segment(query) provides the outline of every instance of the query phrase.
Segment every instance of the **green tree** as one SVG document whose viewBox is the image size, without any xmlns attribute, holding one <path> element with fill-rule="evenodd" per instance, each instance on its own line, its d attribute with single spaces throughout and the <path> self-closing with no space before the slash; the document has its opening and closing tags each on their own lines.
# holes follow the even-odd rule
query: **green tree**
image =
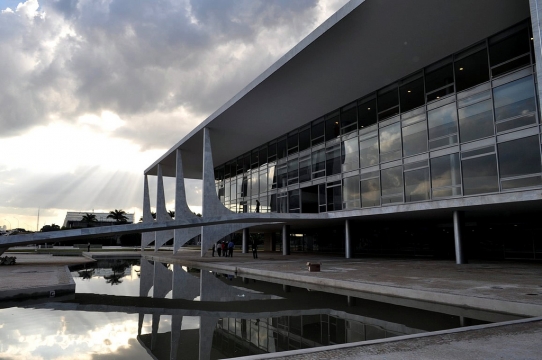
<svg viewBox="0 0 542 360">
<path fill-rule="evenodd" d="M 110 211 L 108 216 L 106 217 L 109 218 L 113 219 L 118 223 L 126 223 L 128 219 L 128 218 L 125 211 L 121 209 L 119 210 L 115 209 L 114 211 Z"/>
<path fill-rule="evenodd" d="M 173 210 L 168 210 L 168 213 L 173 220 L 175 217 L 175 211 Z"/>
<path fill-rule="evenodd" d="M 53 223 L 52 225 L 44 225 L 41 229 L 40 231 L 43 232 L 56 231 L 60 230 L 60 226 Z"/>
<path fill-rule="evenodd" d="M 81 222 L 86 223 L 88 228 L 92 226 L 92 224 L 99 222 L 98 221 L 95 214 L 86 213 L 82 218 Z"/>
<path fill-rule="evenodd" d="M 152 218 L 155 219 L 156 219 L 156 212 L 151 212 Z M 143 221 L 143 217 L 140 217 L 139 222 L 142 222 Z"/>
</svg>

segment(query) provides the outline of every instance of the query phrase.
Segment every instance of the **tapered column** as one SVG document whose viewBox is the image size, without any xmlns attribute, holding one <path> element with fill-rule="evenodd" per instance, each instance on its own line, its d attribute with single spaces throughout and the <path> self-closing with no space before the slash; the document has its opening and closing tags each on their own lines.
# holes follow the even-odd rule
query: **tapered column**
<svg viewBox="0 0 542 360">
<path fill-rule="evenodd" d="M 542 0 L 529 0 L 533 38 L 532 43 L 534 47 L 534 54 L 536 66 L 536 71 L 537 81 L 539 85 L 542 80 Z M 538 93 L 539 109 L 542 103 L 542 86 L 538 86 Z"/>
<path fill-rule="evenodd" d="M 248 253 L 249 232 L 249 230 L 248 228 L 244 228 L 242 234 L 242 253 Z"/>
<path fill-rule="evenodd" d="M 288 225 L 283 225 L 282 230 L 282 245 L 283 255 L 290 255 L 290 226 Z"/>
<path fill-rule="evenodd" d="M 149 189 L 148 180 L 147 174 L 144 177 L 144 185 L 143 208 L 143 223 L 152 223 L 154 220 L 152 216 L 151 210 Z M 144 232 L 141 236 L 141 250 L 142 250 L 151 243 L 155 240 L 155 232 Z"/>
<path fill-rule="evenodd" d="M 208 128 L 203 128 L 203 183 L 202 190 L 203 194 L 202 198 L 202 213 L 203 217 L 210 217 L 234 215 L 232 211 L 226 208 L 220 201 L 217 195 L 215 181 L 213 158 L 211 144 L 210 133 Z M 243 224 L 234 223 L 230 224 L 205 226 L 201 227 L 201 256 L 204 256 L 216 241 L 232 233 L 256 224 Z"/>
<path fill-rule="evenodd" d="M 181 149 L 176 149 L 176 176 L 175 199 L 175 219 L 193 219 L 197 217 L 189 208 L 186 199 L 186 193 L 184 181 L 184 174 Z M 192 227 L 194 228 L 180 229 L 174 229 L 174 247 L 173 252 L 174 254 L 188 241 L 201 234 L 201 227 Z"/>
<path fill-rule="evenodd" d="M 349 259 L 352 258 L 351 238 L 350 220 L 346 219 L 345 222 L 345 258 Z"/>
<path fill-rule="evenodd" d="M 460 211 L 453 211 L 453 220 L 454 236 L 455 248 L 456 264 L 467 264 L 468 261 L 465 255 L 462 236 L 462 230 L 464 219 L 464 213 Z"/>
<path fill-rule="evenodd" d="M 156 217 L 157 222 L 171 221 L 171 217 L 168 213 L 166 207 L 165 194 L 163 182 L 162 165 L 158 163 L 157 168 L 157 194 Z M 172 239 L 174 235 L 173 230 L 165 230 L 163 231 L 156 232 L 155 245 L 155 249 L 156 251 L 168 241 Z"/>
</svg>

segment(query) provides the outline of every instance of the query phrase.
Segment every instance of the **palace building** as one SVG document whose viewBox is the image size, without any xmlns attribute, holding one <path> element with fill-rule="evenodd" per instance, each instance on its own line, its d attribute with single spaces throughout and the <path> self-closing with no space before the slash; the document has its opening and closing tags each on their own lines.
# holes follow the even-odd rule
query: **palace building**
<svg viewBox="0 0 542 360">
<path fill-rule="evenodd" d="M 352 0 L 169 150 L 145 171 L 145 175 L 178 176 L 176 156 L 182 152 L 184 178 L 204 179 L 204 133 L 210 137 L 216 197 L 231 213 L 278 213 L 296 220 L 305 214 L 319 215 L 289 226 L 286 245 L 294 251 L 347 253 L 347 257 L 359 255 L 455 257 L 459 263 L 469 258 L 542 260 L 542 177 L 539 81 L 542 63 L 540 21 L 542 0 L 463 0 L 445 1 L 423 0 Z M 268 250 L 278 249 L 285 227 L 279 223 L 251 227 L 250 232 L 262 233 Z"/>
</svg>

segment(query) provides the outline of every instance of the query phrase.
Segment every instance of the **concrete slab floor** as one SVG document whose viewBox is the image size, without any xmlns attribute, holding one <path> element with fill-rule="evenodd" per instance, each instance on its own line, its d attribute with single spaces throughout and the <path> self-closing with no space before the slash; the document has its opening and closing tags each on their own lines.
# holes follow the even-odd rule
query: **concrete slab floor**
<svg viewBox="0 0 542 360">
<path fill-rule="evenodd" d="M 277 253 L 259 252 L 259 259 L 253 259 L 251 254 L 234 253 L 232 258 L 202 256 L 186 250 L 175 255 L 161 253 L 145 254 L 146 258 L 163 262 L 174 262 L 189 266 L 218 271 L 235 273 L 239 276 L 257 276 L 280 280 L 297 281 L 302 284 L 333 287 L 339 289 L 360 291 L 374 294 L 415 299 L 457 306 L 461 306 L 528 316 L 542 316 L 542 264 L 538 263 L 503 262 L 479 262 L 462 265 L 457 265 L 451 261 L 406 259 L 402 260 L 367 258 L 347 259 L 336 257 L 308 254 L 293 254 L 285 257 Z M 321 263 L 321 272 L 308 272 L 306 262 Z"/>
<path fill-rule="evenodd" d="M 4 266 L 0 266 L 0 300 L 20 298 L 49 296 L 50 291 L 54 291 L 58 295 L 68 292 L 75 293 L 75 284 L 66 266 L 83 263 L 92 262 L 95 260 L 81 257 L 67 257 L 46 255 L 28 254 L 9 253 L 9 256 L 16 256 L 16 265 Z"/>
</svg>

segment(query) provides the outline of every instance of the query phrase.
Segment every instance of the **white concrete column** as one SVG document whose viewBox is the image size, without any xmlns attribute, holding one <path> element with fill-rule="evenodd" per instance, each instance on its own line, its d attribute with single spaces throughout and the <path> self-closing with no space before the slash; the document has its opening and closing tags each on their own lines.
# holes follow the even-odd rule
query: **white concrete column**
<svg viewBox="0 0 542 360">
<path fill-rule="evenodd" d="M 248 253 L 248 242 L 250 237 L 249 236 L 249 230 L 248 228 L 244 228 L 242 234 L 242 253 L 244 254 Z"/>
<path fill-rule="evenodd" d="M 283 255 L 290 255 L 290 226 L 288 225 L 283 225 L 282 230 L 282 249 Z"/>
<path fill-rule="evenodd" d="M 175 199 L 175 219 L 192 219 L 198 217 L 189 209 L 186 199 L 186 193 L 184 179 L 184 173 L 182 159 L 182 154 L 180 149 L 176 149 L 176 176 Z M 174 254 L 188 241 L 201 234 L 201 227 L 192 227 L 194 228 L 180 229 L 174 229 L 174 247 L 173 252 Z"/>
<path fill-rule="evenodd" d="M 168 213 L 166 207 L 165 194 L 163 182 L 163 178 L 162 165 L 158 163 L 157 168 L 157 191 L 156 220 L 159 222 L 171 221 L 171 217 Z M 155 237 L 155 249 L 156 251 L 168 241 L 172 239 L 174 236 L 173 230 L 165 230 L 163 231 L 156 232 Z"/>
<path fill-rule="evenodd" d="M 463 212 L 459 211 L 453 211 L 453 220 L 454 236 L 455 248 L 456 264 L 467 264 L 468 261 L 464 253 L 464 250 L 462 238 L 462 229 L 464 220 L 464 216 Z"/>
<path fill-rule="evenodd" d="M 149 189 L 148 180 L 147 174 L 144 177 L 144 185 L 143 208 L 143 223 L 152 223 L 154 220 L 152 216 L 151 210 Z M 145 250 L 143 249 L 155 240 L 155 232 L 143 232 L 141 238 L 141 250 Z"/>
<path fill-rule="evenodd" d="M 536 65 L 536 72 L 538 87 L 538 94 L 539 108 L 542 108 L 542 86 L 539 85 L 542 84 L 542 0 L 529 0 L 533 36 L 533 40 L 531 44 L 534 46 L 534 50 Z"/>
<path fill-rule="evenodd" d="M 350 221 L 351 220 L 347 219 L 345 221 L 345 258 L 349 259 L 352 258 L 351 238 L 351 234 Z"/>
</svg>

